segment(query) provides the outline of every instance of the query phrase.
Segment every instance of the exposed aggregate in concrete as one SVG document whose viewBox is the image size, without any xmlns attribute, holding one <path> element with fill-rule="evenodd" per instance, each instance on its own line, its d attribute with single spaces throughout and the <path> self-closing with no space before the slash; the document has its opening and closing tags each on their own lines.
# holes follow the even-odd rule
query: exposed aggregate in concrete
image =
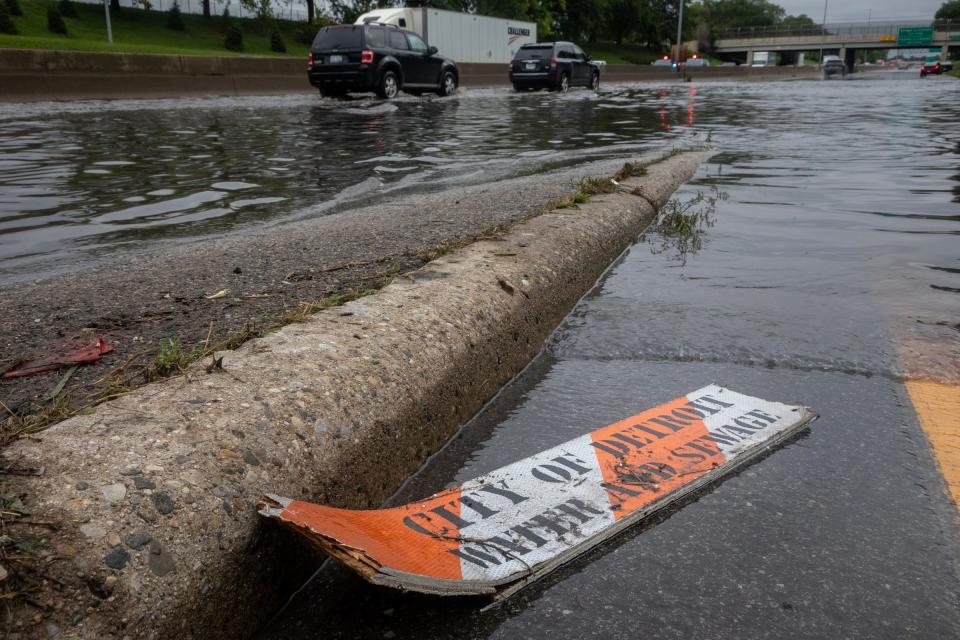
<svg viewBox="0 0 960 640">
<path fill-rule="evenodd" d="M 671 193 L 694 172 L 704 154 L 688 152 L 650 167 L 648 175 L 625 182 L 627 190 L 642 184 L 643 198 L 624 192 L 597 196 L 578 208 L 557 210 L 515 226 L 499 241 L 480 241 L 397 279 L 379 294 L 320 312 L 312 318 L 224 353 L 224 370 L 208 373 L 198 364 L 184 376 L 152 384 L 98 407 L 95 414 L 68 419 L 31 440 L 22 440 L 3 452 L 8 463 L 44 467 L 42 476 L 12 478 L 8 490 L 27 496 L 34 518 L 59 524 L 46 538 L 51 558 L 45 569 L 52 578 L 34 599 L 50 607 L 39 622 L 56 625 L 60 637 L 109 638 L 233 638 L 249 636 L 317 565 L 293 535 L 257 518 L 255 500 L 267 492 L 354 508 L 374 508 L 535 355 L 543 341 L 616 256 L 637 237 Z"/>
<path fill-rule="evenodd" d="M 310 216 L 298 221 L 112 257 L 102 265 L 36 281 L 0 287 L 0 371 L 18 361 L 45 355 L 62 340 L 93 332 L 104 337 L 115 350 L 99 362 L 78 368 L 58 397 L 66 412 L 77 411 L 116 389 L 142 385 L 138 371 L 152 364 L 164 340 L 176 340 L 182 352 L 217 344 L 250 328 L 258 329 L 297 307 L 350 289 L 363 289 L 393 275 L 421 267 L 426 254 L 541 212 L 545 203 L 570 192 L 578 178 L 614 172 L 621 164 L 610 160 L 583 164 L 571 168 L 437 192 L 395 196 L 386 201 L 332 214 Z M 35 376 L 3 380 L 0 385 L 0 437 L 19 427 L 3 421 L 5 407 L 22 416 L 45 412 L 52 403 L 44 400 L 65 373 L 61 370 Z M 205 297 L 224 289 L 230 294 L 212 301 Z M 109 373 L 122 366 L 119 376 Z"/>
</svg>

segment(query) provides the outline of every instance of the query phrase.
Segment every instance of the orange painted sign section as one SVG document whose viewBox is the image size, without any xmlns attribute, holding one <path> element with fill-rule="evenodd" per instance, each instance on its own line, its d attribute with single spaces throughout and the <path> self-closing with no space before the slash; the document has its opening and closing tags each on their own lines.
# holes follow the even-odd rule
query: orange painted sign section
<svg viewBox="0 0 960 640">
<path fill-rule="evenodd" d="M 389 509 L 358 511 L 341 509 L 273 496 L 265 497 L 261 513 L 295 529 L 372 582 L 426 593 L 504 595 L 552 570 L 660 508 L 740 466 L 798 432 L 816 417 L 806 407 L 770 402 L 712 385 L 619 421 L 415 503 Z"/>
</svg>

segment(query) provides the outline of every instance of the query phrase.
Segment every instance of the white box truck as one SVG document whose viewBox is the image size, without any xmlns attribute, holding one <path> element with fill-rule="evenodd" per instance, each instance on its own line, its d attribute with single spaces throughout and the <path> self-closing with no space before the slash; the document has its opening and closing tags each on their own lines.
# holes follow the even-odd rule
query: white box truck
<svg viewBox="0 0 960 640">
<path fill-rule="evenodd" d="M 430 45 L 437 47 L 440 54 L 461 63 L 509 63 L 522 45 L 537 42 L 537 28 L 535 23 L 482 16 L 423 7 L 410 8 L 387 8 L 371 11 L 360 16 L 354 23 L 361 24 L 371 22 L 397 26 L 420 34 Z"/>
</svg>

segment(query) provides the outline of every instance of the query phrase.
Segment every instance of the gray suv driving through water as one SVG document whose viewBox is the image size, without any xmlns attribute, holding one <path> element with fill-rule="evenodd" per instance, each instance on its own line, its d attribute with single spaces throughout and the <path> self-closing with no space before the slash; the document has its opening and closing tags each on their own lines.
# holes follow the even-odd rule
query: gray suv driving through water
<svg viewBox="0 0 960 640">
<path fill-rule="evenodd" d="M 509 78 L 515 90 L 520 91 L 527 89 L 544 88 L 564 92 L 573 86 L 585 86 L 598 90 L 600 80 L 600 65 L 595 62 L 575 44 L 568 42 L 551 42 L 524 45 L 517 52 L 510 64 Z"/>
</svg>

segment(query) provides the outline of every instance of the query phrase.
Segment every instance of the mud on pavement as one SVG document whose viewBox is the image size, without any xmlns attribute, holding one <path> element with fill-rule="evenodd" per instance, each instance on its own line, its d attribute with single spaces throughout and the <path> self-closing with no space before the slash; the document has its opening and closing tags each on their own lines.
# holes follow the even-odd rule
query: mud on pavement
<svg viewBox="0 0 960 640">
<path fill-rule="evenodd" d="M 550 202 L 549 213 L 533 217 L 492 239 L 479 241 L 398 277 L 377 295 L 327 309 L 227 352 L 217 352 L 222 368 L 196 363 L 181 376 L 151 384 L 13 444 L 4 451 L 6 470 L 13 474 L 5 495 L 17 501 L 5 529 L 34 562 L 15 561 L 20 596 L 12 604 L 16 628 L 33 634 L 32 624 L 45 625 L 63 637 L 242 637 L 264 621 L 315 566 L 288 536 L 258 521 L 254 501 L 268 490 L 345 507 L 375 507 L 534 356 L 549 333 L 617 255 L 635 239 L 677 187 L 693 173 L 705 153 L 683 153 L 620 176 L 626 179 L 617 190 L 583 186 L 576 196 Z"/>
<path fill-rule="evenodd" d="M 110 263 L 38 282 L 21 283 L 0 289 L 0 333 L 3 337 L 0 371 L 5 371 L 18 362 L 50 353 L 66 340 L 103 337 L 114 351 L 98 363 L 77 368 L 57 390 L 67 373 L 67 367 L 44 374 L 0 381 L 0 447 L 16 436 L 36 431 L 149 382 L 180 373 L 191 362 L 265 334 L 282 325 L 301 320 L 317 310 L 380 290 L 392 279 L 473 240 L 495 235 L 514 222 L 542 213 L 547 202 L 567 196 L 582 177 L 614 172 L 622 163 L 606 161 L 557 172 L 400 199 L 268 229 L 132 255 L 125 264 Z"/>
</svg>

